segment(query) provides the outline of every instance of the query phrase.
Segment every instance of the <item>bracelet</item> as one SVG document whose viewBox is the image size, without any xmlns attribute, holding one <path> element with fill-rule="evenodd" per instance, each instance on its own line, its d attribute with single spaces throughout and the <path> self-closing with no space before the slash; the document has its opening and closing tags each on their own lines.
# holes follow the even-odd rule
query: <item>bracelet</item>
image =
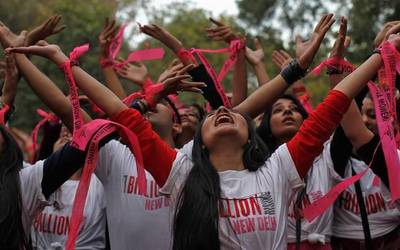
<svg viewBox="0 0 400 250">
<path fill-rule="evenodd" d="M 296 59 L 294 59 L 282 70 L 280 74 L 285 80 L 288 85 L 291 85 L 298 80 L 305 76 L 307 70 L 300 67 L 300 66 Z"/>
</svg>

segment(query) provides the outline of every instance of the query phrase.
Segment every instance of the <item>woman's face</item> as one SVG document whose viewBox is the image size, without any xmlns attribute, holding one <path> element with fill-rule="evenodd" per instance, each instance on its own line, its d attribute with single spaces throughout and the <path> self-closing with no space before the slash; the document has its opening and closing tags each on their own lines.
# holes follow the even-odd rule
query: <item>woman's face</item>
<svg viewBox="0 0 400 250">
<path fill-rule="evenodd" d="M 181 119 L 183 129 L 189 129 L 195 131 L 196 128 L 200 121 L 200 115 L 196 108 L 192 107 L 188 107 L 190 108 L 179 110 L 179 114 Z"/>
<path fill-rule="evenodd" d="M 301 114 L 298 109 L 298 107 L 292 100 L 288 99 L 281 98 L 274 103 L 272 107 L 270 119 L 270 126 L 272 134 L 275 138 L 282 142 L 284 142 L 292 138 L 296 134 L 300 127 L 303 122 L 303 118 Z"/>
<path fill-rule="evenodd" d="M 222 138 L 229 138 L 232 143 L 240 147 L 246 144 L 248 140 L 248 127 L 246 119 L 240 114 L 234 111 L 231 111 L 226 108 L 221 106 L 220 108 L 213 112 L 207 115 L 202 126 L 201 130 L 202 136 L 202 140 L 207 149 L 211 151 L 214 146 L 219 146 L 218 144 Z"/>
<path fill-rule="evenodd" d="M 363 121 L 367 128 L 373 132 L 374 134 L 378 134 L 376 118 L 376 116 L 373 102 L 369 97 L 365 97 L 367 98 L 364 98 L 361 111 Z"/>
</svg>

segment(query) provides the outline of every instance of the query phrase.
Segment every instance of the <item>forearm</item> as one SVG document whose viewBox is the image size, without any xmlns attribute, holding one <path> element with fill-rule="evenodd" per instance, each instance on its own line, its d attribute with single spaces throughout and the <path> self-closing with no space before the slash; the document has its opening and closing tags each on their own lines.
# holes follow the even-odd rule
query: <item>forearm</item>
<svg viewBox="0 0 400 250">
<path fill-rule="evenodd" d="M 102 71 L 105 78 L 105 82 L 107 87 L 121 100 L 125 98 L 127 96 L 125 91 L 120 81 L 113 68 L 113 67 L 109 66 L 111 67 L 102 68 Z"/>
<path fill-rule="evenodd" d="M 1 99 L 3 103 L 9 105 L 11 108 L 14 104 L 15 98 L 17 90 L 18 83 L 19 81 L 19 76 L 18 79 L 10 79 L 6 77 L 3 86 Z"/>
<path fill-rule="evenodd" d="M 81 90 L 99 107 L 109 116 L 111 117 L 117 114 L 126 108 L 126 107 L 118 97 L 109 89 L 79 67 L 74 66 L 72 69 L 73 75 L 78 86 L 80 90 Z"/>
<path fill-rule="evenodd" d="M 234 67 L 233 77 L 232 94 L 232 106 L 234 107 L 236 106 L 246 99 L 247 95 L 247 77 L 246 70 L 245 51 L 243 50 L 239 50 L 237 60 Z"/>
<path fill-rule="evenodd" d="M 354 71 L 349 75 L 343 79 L 340 83 L 335 86 L 334 89 L 340 91 L 345 94 L 348 98 L 352 99 L 357 96 L 357 95 L 365 86 L 367 82 L 373 78 L 376 74 L 378 70 L 382 65 L 383 62 L 379 54 L 374 54 L 368 59 Z"/>
<path fill-rule="evenodd" d="M 168 177 L 177 153 L 153 131 L 149 122 L 135 109 L 126 109 L 121 112 L 112 118 L 115 121 L 127 127 L 137 135 L 142 152 L 145 169 L 151 173 L 159 186 L 163 186 Z"/>
<path fill-rule="evenodd" d="M 254 65 L 252 65 L 254 72 L 257 78 L 258 84 L 259 88 L 260 87 L 269 81 L 270 81 L 270 78 L 266 71 L 265 66 L 265 65 L 262 61 L 261 63 Z"/>
<path fill-rule="evenodd" d="M 254 118 L 261 113 L 265 111 L 265 109 L 272 105 L 273 103 L 289 86 L 280 74 L 274 78 L 266 84 L 262 86 L 255 91 L 245 100 L 235 108 L 237 110 L 242 113 L 248 114 L 251 118 Z"/>
<path fill-rule="evenodd" d="M 350 104 L 351 100 L 345 94 L 338 91 L 331 91 L 322 103 L 317 107 L 316 111 L 310 114 L 309 118 L 306 119 L 297 133 L 287 144 L 288 149 L 298 171 L 300 176 L 303 177 L 306 175 L 314 160 L 322 151 L 324 142 L 327 141 L 339 123 Z"/>
<path fill-rule="evenodd" d="M 72 132 L 72 111 L 71 105 L 68 99 L 62 92 L 58 87 L 56 87 L 52 81 L 32 64 L 26 56 L 22 54 L 16 54 L 16 58 L 18 66 L 21 72 L 24 76 L 30 86 L 37 96 L 41 99 L 43 103 L 51 109 L 63 122 Z"/>
</svg>

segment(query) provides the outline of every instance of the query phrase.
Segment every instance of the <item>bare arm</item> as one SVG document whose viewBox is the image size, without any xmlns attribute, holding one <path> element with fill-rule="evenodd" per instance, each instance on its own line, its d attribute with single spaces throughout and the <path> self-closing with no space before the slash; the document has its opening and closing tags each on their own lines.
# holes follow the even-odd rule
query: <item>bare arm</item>
<svg viewBox="0 0 400 250">
<path fill-rule="evenodd" d="M 103 29 L 99 36 L 98 41 L 99 39 L 101 53 L 100 54 L 100 62 L 109 60 L 109 48 L 111 40 L 115 37 L 118 31 L 119 27 L 113 19 L 110 24 L 107 18 Z M 106 86 L 117 96 L 122 100 L 126 97 L 126 93 L 114 69 L 111 64 L 107 65 L 102 65 L 102 72 L 104 76 Z M 113 62 L 108 62 L 111 63 Z"/>
<path fill-rule="evenodd" d="M 33 65 L 25 55 L 21 54 L 16 54 L 16 60 L 19 68 L 24 77 L 27 81 L 30 86 L 35 93 L 43 102 L 47 106 L 59 117 L 68 128 L 72 132 L 72 108 L 69 100 L 55 84 L 34 65 Z M 90 120 L 90 117 L 83 111 L 81 111 L 85 120 Z"/>
<path fill-rule="evenodd" d="M 1 98 L 2 102 L 10 106 L 10 107 L 13 106 L 17 90 L 17 86 L 19 81 L 19 77 L 18 70 L 16 64 L 15 55 L 13 54 L 6 54 L 5 61 L 5 79 L 3 87 L 2 94 Z"/>
<path fill-rule="evenodd" d="M 289 86 L 281 75 L 278 75 L 266 84 L 262 86 L 254 92 L 248 98 L 235 108 L 239 111 L 247 114 L 253 118 L 265 110 L 265 108 L 271 105 L 279 95 L 281 95 Z M 316 27 L 311 37 L 310 41 L 302 43 L 303 50 L 298 55 L 297 59 L 299 64 L 301 68 L 306 69 L 308 68 L 317 52 L 322 41 L 326 33 L 333 23 L 335 21 L 332 14 L 329 14 L 322 17 L 320 21 Z"/>
<path fill-rule="evenodd" d="M 265 55 L 261 44 L 257 38 L 254 39 L 255 50 L 249 49 L 251 48 L 246 47 L 246 58 L 252 67 L 257 78 L 258 83 L 259 87 L 268 82 L 270 79 L 265 69 L 264 59 Z"/>
</svg>

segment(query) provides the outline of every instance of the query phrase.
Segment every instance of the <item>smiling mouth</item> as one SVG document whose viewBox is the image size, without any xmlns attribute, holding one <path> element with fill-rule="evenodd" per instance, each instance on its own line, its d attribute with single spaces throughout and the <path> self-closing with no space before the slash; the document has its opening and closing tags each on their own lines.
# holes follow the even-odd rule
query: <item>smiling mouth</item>
<svg viewBox="0 0 400 250">
<path fill-rule="evenodd" d="M 224 114 L 226 113 L 222 114 L 218 115 L 218 116 L 215 121 L 215 126 L 217 126 L 221 124 L 227 124 L 225 123 L 234 124 L 233 118 L 228 114 Z"/>
</svg>

